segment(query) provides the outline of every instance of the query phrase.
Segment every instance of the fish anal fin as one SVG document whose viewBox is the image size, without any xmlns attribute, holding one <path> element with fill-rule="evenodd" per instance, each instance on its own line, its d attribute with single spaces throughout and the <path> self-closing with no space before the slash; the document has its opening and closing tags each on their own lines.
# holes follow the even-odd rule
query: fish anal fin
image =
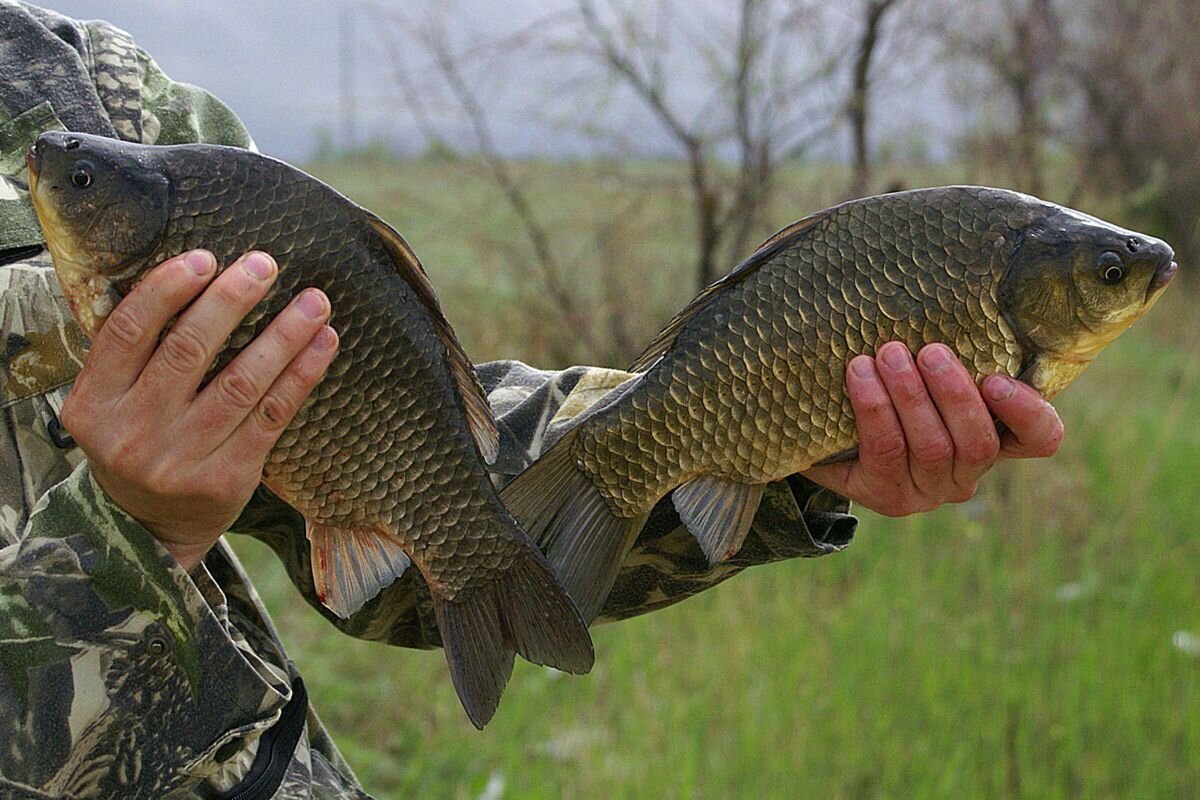
<svg viewBox="0 0 1200 800">
<path fill-rule="evenodd" d="M 750 528 L 763 494 L 764 485 L 740 483 L 710 476 L 700 476 L 687 481 L 672 492 L 672 501 L 683 523 L 696 539 L 711 565 L 727 560 L 738 552 Z"/>
<path fill-rule="evenodd" d="M 592 481 L 575 465 L 572 452 L 576 429 L 566 434 L 524 472 L 501 491 L 501 499 L 546 555 L 552 570 L 577 606 L 585 621 L 590 622 L 598 616 L 618 575 L 621 566 L 646 520 L 646 514 L 629 518 L 616 516 Z"/>
<path fill-rule="evenodd" d="M 315 592 L 321 603 L 339 617 L 347 618 L 400 576 L 411 563 L 408 555 L 395 540 L 374 529 L 343 529 L 309 522 L 307 527 Z"/>
<path fill-rule="evenodd" d="M 435 590 L 431 594 L 453 685 L 470 720 L 480 730 L 494 714 L 513 668 L 515 652 L 531 662 L 578 674 L 589 672 L 595 658 L 588 630 L 575 605 L 554 578 L 544 557 L 531 544 L 519 551 L 512 565 L 482 584 L 461 590 L 451 600 Z"/>
<path fill-rule="evenodd" d="M 485 461 L 490 464 L 495 460 L 499 447 L 499 439 L 494 416 L 474 367 L 441 309 L 436 293 L 422 265 L 409 245 L 398 232 L 374 214 L 366 212 L 372 228 L 386 247 L 398 271 L 428 311 L 440 338 L 446 348 L 449 366 L 467 424 Z"/>
</svg>

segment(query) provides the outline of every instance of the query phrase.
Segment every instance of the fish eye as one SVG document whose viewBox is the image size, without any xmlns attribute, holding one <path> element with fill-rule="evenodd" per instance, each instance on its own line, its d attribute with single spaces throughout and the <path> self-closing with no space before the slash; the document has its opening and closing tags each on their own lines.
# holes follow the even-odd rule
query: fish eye
<svg viewBox="0 0 1200 800">
<path fill-rule="evenodd" d="M 70 174 L 69 179 L 72 185 L 78 188 L 87 188 L 93 182 L 94 168 L 90 162 L 86 161 L 79 161 L 74 166 Z"/>
<path fill-rule="evenodd" d="M 1118 253 L 1107 251 L 1100 255 L 1097 261 L 1097 270 L 1100 278 L 1105 284 L 1113 285 L 1122 281 L 1125 276 L 1125 267 Z"/>
</svg>

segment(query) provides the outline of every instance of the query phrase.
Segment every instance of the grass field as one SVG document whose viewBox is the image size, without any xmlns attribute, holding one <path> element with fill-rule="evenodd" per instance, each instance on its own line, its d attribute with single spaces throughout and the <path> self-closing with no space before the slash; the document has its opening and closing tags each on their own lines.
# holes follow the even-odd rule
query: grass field
<svg viewBox="0 0 1200 800">
<path fill-rule="evenodd" d="M 470 727 L 450 687 L 440 653 L 401 651 L 350 639 L 336 632 L 298 599 L 268 550 L 249 540 L 236 541 L 332 734 L 367 787 L 381 797 L 476 798 L 837 798 L 868 797 L 1200 798 L 1200 542 L 1196 486 L 1200 457 L 1200 323 L 1193 311 L 1194 288 L 1181 281 L 1145 321 L 1114 345 L 1058 403 L 1069 434 L 1054 460 L 1004 464 L 992 472 L 975 501 L 917 517 L 889 521 L 864 512 L 857 540 L 847 551 L 827 558 L 758 568 L 673 608 L 594 631 L 598 663 L 591 677 L 575 678 L 519 664 L 498 714 L 483 734 Z M 469 351 L 476 359 L 593 357 L 553 328 L 554 316 L 521 266 L 524 242 L 500 203 L 469 165 L 414 163 L 383 165 L 317 165 L 314 170 L 393 222 L 421 255 Z M 661 165 L 570 171 L 554 165 L 529 165 L 525 176 L 561 238 L 572 281 L 601 325 L 619 308 L 629 333 L 644 340 L 693 292 L 686 245 L 687 215 L 676 169 Z M 833 200 L 816 189 L 823 177 L 805 172 L 780 193 L 782 209 L 764 233 Z"/>
</svg>

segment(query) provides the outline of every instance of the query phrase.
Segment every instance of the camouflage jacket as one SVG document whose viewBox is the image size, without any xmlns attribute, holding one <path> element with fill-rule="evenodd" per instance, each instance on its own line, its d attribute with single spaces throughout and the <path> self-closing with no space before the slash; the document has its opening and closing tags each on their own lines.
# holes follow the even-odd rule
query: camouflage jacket
<svg viewBox="0 0 1200 800">
<path fill-rule="evenodd" d="M 86 343 L 67 312 L 27 198 L 23 154 L 38 132 L 53 128 L 86 131 L 151 143 L 204 141 L 253 146 L 233 112 L 199 89 L 170 81 L 126 33 L 100 22 L 80 23 L 9 0 L 0 0 L 0 418 L 0 760 L 0 797 L 366 797 L 314 713 L 265 609 L 230 548 L 222 540 L 192 574 L 183 571 L 149 533 L 104 496 L 56 415 L 86 352 Z M 746 543 L 734 560 L 711 569 L 667 502 L 657 507 L 626 563 L 599 621 L 620 619 L 672 604 L 758 563 L 834 552 L 849 543 L 856 524 L 845 501 L 794 477 L 770 486 Z M 480 375 L 497 415 L 503 445 L 494 468 L 499 483 L 522 471 L 583 410 L 629 376 L 621 371 L 581 367 L 545 373 L 511 361 L 481 365 Z M 261 489 L 233 529 L 264 541 L 279 555 L 303 598 L 349 635 L 399 646 L 434 647 L 439 643 L 427 589 L 413 569 L 348 620 L 333 619 L 314 598 L 302 518 Z"/>
</svg>

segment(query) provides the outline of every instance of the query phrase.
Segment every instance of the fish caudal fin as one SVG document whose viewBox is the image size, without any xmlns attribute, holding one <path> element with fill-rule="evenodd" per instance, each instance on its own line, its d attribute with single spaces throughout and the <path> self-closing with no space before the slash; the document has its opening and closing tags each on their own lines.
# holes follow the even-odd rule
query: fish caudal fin
<svg viewBox="0 0 1200 800">
<path fill-rule="evenodd" d="M 348 530 L 309 523 L 307 529 L 311 552 L 311 561 L 316 597 L 338 617 L 347 618 L 400 576 L 412 562 L 396 541 L 374 529 L 360 529 Z"/>
<path fill-rule="evenodd" d="M 764 490 L 763 484 L 745 484 L 709 476 L 701 476 L 686 482 L 673 491 L 672 500 L 681 520 L 697 541 L 711 566 L 728 559 L 740 550 L 759 506 Z"/>
<path fill-rule="evenodd" d="M 451 600 L 432 592 L 434 608 L 453 685 L 469 718 L 479 730 L 492 718 L 512 671 L 515 653 L 534 663 L 577 674 L 589 672 L 595 658 L 588 630 L 573 602 L 559 586 L 541 553 L 529 545 L 521 550 L 512 566 L 485 583 L 462 590 Z"/>
<path fill-rule="evenodd" d="M 524 472 L 501 491 L 501 499 L 546 555 L 553 571 L 588 623 L 598 616 L 618 575 L 620 567 L 646 520 L 646 515 L 629 518 L 617 517 L 594 485 L 574 463 L 571 452 L 575 431 L 566 434 Z"/>
</svg>

